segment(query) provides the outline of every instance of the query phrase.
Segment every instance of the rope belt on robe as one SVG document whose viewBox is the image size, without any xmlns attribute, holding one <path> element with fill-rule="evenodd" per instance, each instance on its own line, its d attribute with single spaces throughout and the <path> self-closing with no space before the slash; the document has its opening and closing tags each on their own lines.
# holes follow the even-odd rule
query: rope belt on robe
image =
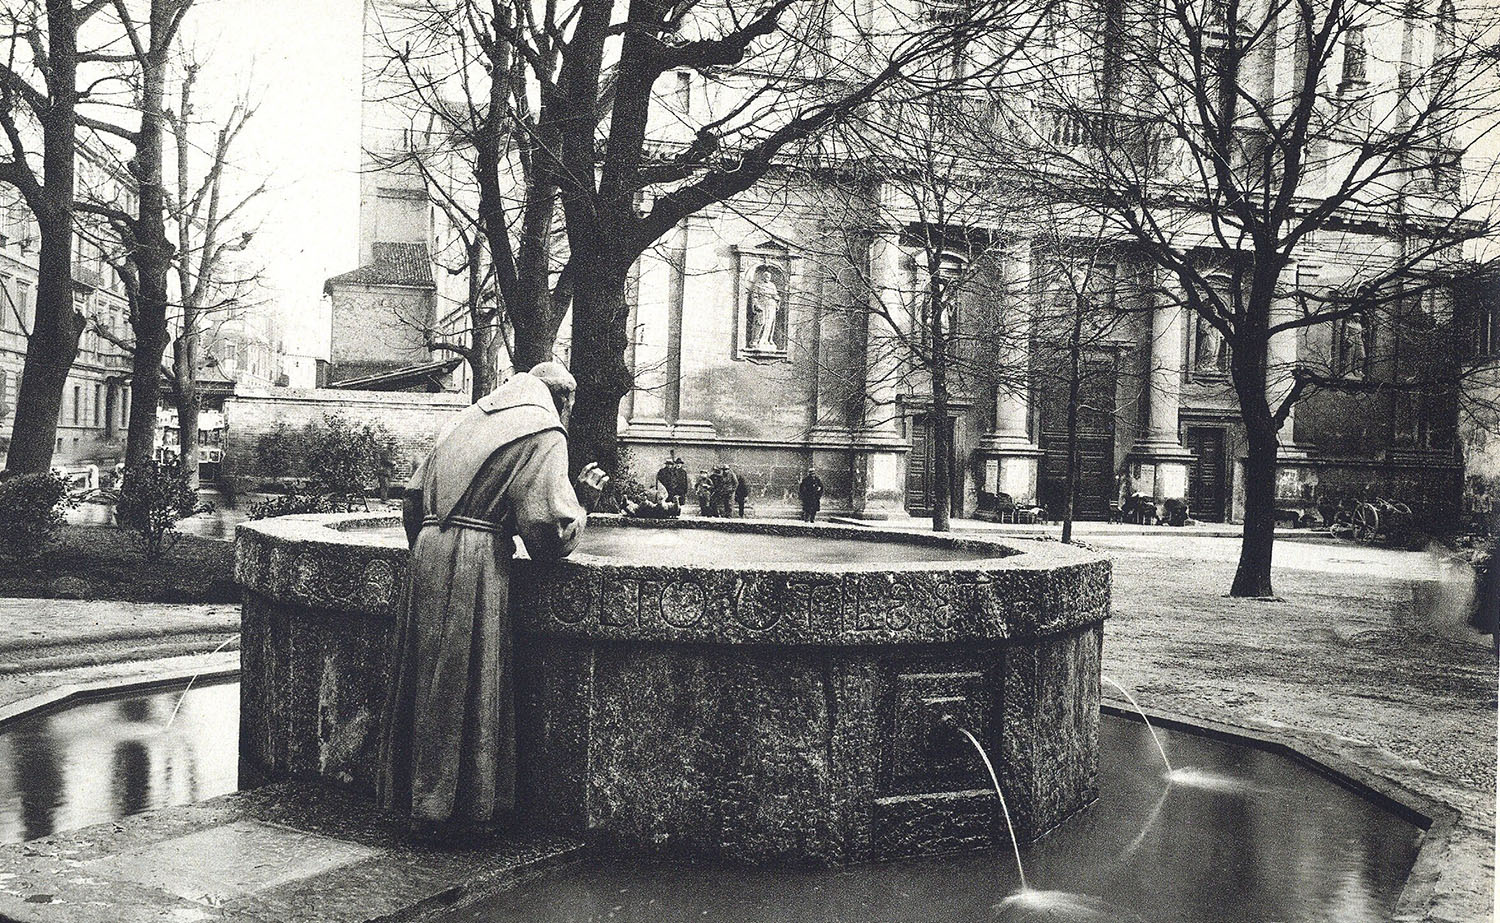
<svg viewBox="0 0 1500 923">
<path fill-rule="evenodd" d="M 496 523 L 486 520 L 468 516 L 454 514 L 444 518 L 433 515 L 429 515 L 423 518 L 421 527 L 436 526 L 443 529 L 450 527 L 486 532 L 499 535 L 504 534 L 504 530 Z"/>
</svg>

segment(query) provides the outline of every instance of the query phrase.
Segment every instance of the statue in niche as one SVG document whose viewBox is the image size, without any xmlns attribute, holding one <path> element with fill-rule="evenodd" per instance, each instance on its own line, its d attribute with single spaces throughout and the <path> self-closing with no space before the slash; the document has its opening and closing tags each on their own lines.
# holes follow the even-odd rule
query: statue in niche
<svg viewBox="0 0 1500 923">
<path fill-rule="evenodd" d="M 1365 371 L 1367 352 L 1367 331 L 1363 318 L 1357 314 L 1344 320 L 1341 330 L 1340 352 L 1341 356 L 1341 371 L 1347 376 L 1353 378 L 1362 378 Z"/>
<path fill-rule="evenodd" d="M 1228 359 L 1226 344 L 1221 332 L 1204 318 L 1200 317 L 1197 319 L 1196 342 L 1196 349 L 1194 366 L 1197 371 L 1204 372 L 1216 371 L 1220 372 L 1227 371 Z"/>
<path fill-rule="evenodd" d="M 756 268 L 747 298 L 746 339 L 747 348 L 756 351 L 781 351 L 785 347 L 779 338 L 785 335 L 777 328 L 784 323 L 785 297 L 782 287 L 783 276 L 779 270 L 769 265 L 763 265 Z"/>
</svg>

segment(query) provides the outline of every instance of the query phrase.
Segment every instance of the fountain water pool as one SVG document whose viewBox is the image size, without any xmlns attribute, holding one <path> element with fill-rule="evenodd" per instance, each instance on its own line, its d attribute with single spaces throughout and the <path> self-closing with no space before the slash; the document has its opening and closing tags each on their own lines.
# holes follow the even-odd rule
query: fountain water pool
<svg viewBox="0 0 1500 923">
<path fill-rule="evenodd" d="M 148 809 L 194 802 L 232 791 L 236 788 L 236 727 L 238 684 L 210 678 L 190 688 L 165 688 L 88 701 L 23 717 L 0 730 L 0 843 L 18 842 L 127 816 Z"/>
<path fill-rule="evenodd" d="M 1106 714 L 1101 723 L 1100 800 L 1043 840 L 1018 849 L 1038 889 L 1022 891 L 1006 844 L 984 853 L 908 859 L 836 870 L 761 870 L 712 864 L 593 860 L 451 916 L 447 923 L 499 923 L 514 920 L 682 921 L 712 919 L 799 921 L 966 920 L 1200 920 L 1387 921 L 1421 838 L 1420 829 L 1285 756 L 1180 731 L 1162 731 L 1184 773 L 1218 782 L 1202 790 L 1162 781 L 1151 735 L 1137 720 Z M 0 731 L 0 836 L 14 842 L 124 816 L 143 809 L 205 798 L 234 788 L 236 684 L 219 682 L 181 689 L 153 690 L 27 717 Z M 166 723 L 180 700 L 181 712 L 169 729 Z"/>
<path fill-rule="evenodd" d="M 833 870 L 750 869 L 710 863 L 624 861 L 604 858 L 557 872 L 478 906 L 451 913 L 442 923 L 587 923 L 683 923 L 702 920 L 773 921 L 784 923 L 894 923 L 898 921 L 1152 921 L 1162 923 L 1281 921 L 1288 923 L 1372 923 L 1389 920 L 1422 836 L 1420 829 L 1291 758 L 1236 743 L 1170 730 L 1159 731 L 1179 764 L 1243 783 L 1228 790 L 1167 789 L 1151 734 L 1138 720 L 1107 715 L 1101 725 L 1100 798 L 1093 806 L 1037 842 L 1020 847 L 1032 889 L 1023 893 L 1007 845 L 983 853 L 914 858 Z"/>
</svg>

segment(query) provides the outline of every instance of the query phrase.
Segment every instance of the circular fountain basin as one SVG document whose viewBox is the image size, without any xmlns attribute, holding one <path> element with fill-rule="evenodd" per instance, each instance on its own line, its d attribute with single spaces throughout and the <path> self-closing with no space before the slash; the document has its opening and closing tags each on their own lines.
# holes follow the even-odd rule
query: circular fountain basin
<svg viewBox="0 0 1500 923">
<path fill-rule="evenodd" d="M 1097 554 L 1051 542 L 999 542 L 858 528 L 705 520 L 646 522 L 594 516 L 579 548 L 567 560 L 545 565 L 518 557 L 512 569 L 518 809 L 532 822 L 589 836 L 623 851 L 709 855 L 737 861 L 831 864 L 994 845 L 1007 839 L 992 788 L 949 722 L 971 730 L 992 754 L 1021 839 L 1035 838 L 1092 801 L 1097 792 L 1099 653 L 1109 602 L 1109 564 Z M 237 534 L 236 578 L 244 588 L 241 767 L 251 777 L 323 776 L 369 786 L 392 622 L 404 576 L 406 545 L 393 516 L 293 517 L 247 524 Z"/>
</svg>

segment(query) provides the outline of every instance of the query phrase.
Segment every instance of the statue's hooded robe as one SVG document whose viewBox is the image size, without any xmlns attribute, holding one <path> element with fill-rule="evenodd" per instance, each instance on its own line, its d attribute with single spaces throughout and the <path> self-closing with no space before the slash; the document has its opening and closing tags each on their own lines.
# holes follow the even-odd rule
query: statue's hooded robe
<svg viewBox="0 0 1500 923">
<path fill-rule="evenodd" d="M 514 808 L 515 750 L 511 620 L 508 609 L 509 569 L 517 534 L 533 559 L 567 556 L 579 539 L 587 517 L 570 484 L 564 432 L 549 389 L 539 378 L 522 372 L 456 417 L 439 435 L 433 450 L 408 483 L 407 503 L 421 502 L 422 524 L 413 545 L 407 593 L 394 638 L 391 685 L 383 716 L 380 752 L 380 798 L 386 807 L 409 812 L 417 820 L 485 823 Z"/>
</svg>

